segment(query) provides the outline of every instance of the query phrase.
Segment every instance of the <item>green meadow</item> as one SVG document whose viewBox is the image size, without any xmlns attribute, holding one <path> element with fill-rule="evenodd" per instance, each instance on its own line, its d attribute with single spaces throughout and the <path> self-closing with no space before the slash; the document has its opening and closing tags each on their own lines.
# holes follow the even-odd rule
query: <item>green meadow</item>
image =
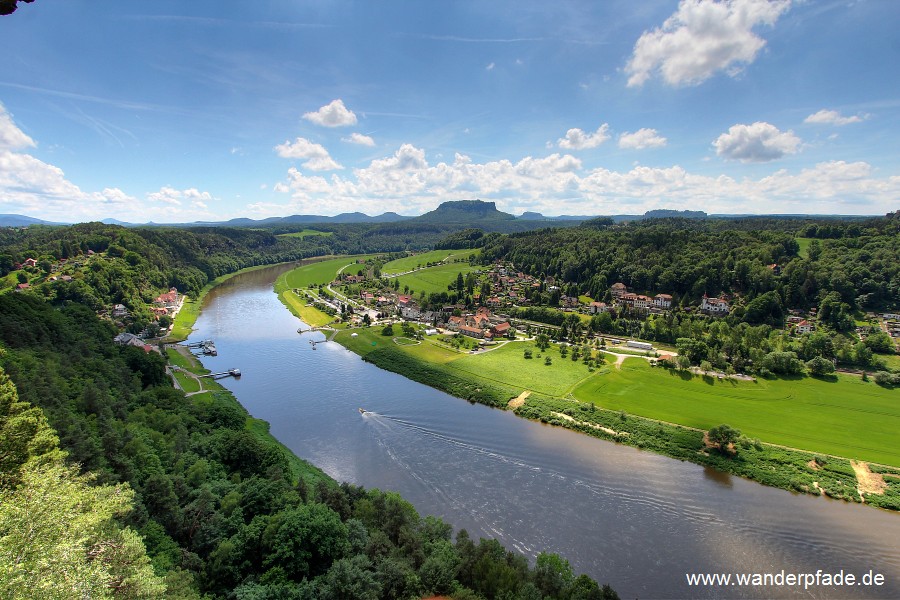
<svg viewBox="0 0 900 600">
<path fill-rule="evenodd" d="M 698 376 L 650 366 L 643 359 L 626 359 L 621 368 L 587 380 L 573 390 L 574 397 L 601 407 L 705 430 L 724 422 L 740 430 L 744 435 L 767 442 L 822 453 L 900 466 L 900 399 L 896 390 L 886 389 L 852 376 L 839 375 L 832 380 L 810 378 L 758 380 L 749 382 Z"/>
<path fill-rule="evenodd" d="M 468 250 L 436 250 L 417 254 L 392 261 L 385 264 L 381 272 L 387 275 L 406 272 L 418 268 L 426 266 L 429 263 L 439 262 L 449 258 L 451 262 L 458 259 L 468 260 L 471 255 L 480 253 L 480 249 Z"/>
<path fill-rule="evenodd" d="M 802 258 L 808 258 L 808 249 L 811 242 L 814 238 L 807 238 L 799 237 L 795 239 L 799 246 L 798 255 Z"/>
<path fill-rule="evenodd" d="M 466 263 L 449 263 L 425 269 L 397 277 L 401 290 L 408 286 L 412 293 L 435 293 L 448 291 L 448 285 L 456 281 L 457 276 L 460 272 L 464 276 L 469 273 L 481 269 Z"/>
<path fill-rule="evenodd" d="M 360 255 L 358 256 L 346 256 L 308 264 L 299 267 L 281 275 L 276 282 L 276 291 L 282 291 L 288 289 L 309 287 L 310 285 L 327 284 L 334 280 L 338 271 L 346 267 L 355 274 L 358 269 L 365 268 L 362 264 L 357 265 L 358 261 L 372 258 L 373 255 Z"/>
<path fill-rule="evenodd" d="M 511 386 L 555 397 L 565 396 L 576 384 L 593 374 L 581 361 L 571 361 L 571 355 L 561 358 L 558 346 L 551 346 L 543 353 L 532 344 L 525 342 L 513 342 L 494 350 L 473 354 L 466 354 L 451 362 L 448 366 L 461 374 Z M 533 358 L 529 359 L 524 358 L 525 349 L 531 350 Z M 544 364 L 547 357 L 551 357 L 552 365 Z"/>
<path fill-rule="evenodd" d="M 572 398 L 607 409 L 705 430 L 723 423 L 741 430 L 745 436 L 798 449 L 896 466 L 900 466 L 900 399 L 896 390 L 886 389 L 852 376 L 840 375 L 831 380 L 809 378 L 742 381 L 699 376 L 651 366 L 643 358 L 626 359 L 620 368 L 614 368 L 611 356 L 606 365 L 592 372 L 581 362 L 561 357 L 557 346 L 552 346 L 542 353 L 529 342 L 514 342 L 493 350 L 472 354 L 437 345 L 428 339 L 417 345 L 398 345 L 389 337 L 380 335 L 380 328 L 341 331 L 336 340 L 362 356 L 377 350 L 399 352 L 435 367 L 448 374 L 506 390 L 527 390 L 553 398 Z M 524 358 L 524 349 L 531 349 L 533 358 Z M 544 364 L 548 355 L 553 364 Z M 351 331 L 358 335 L 350 339 Z"/>
</svg>

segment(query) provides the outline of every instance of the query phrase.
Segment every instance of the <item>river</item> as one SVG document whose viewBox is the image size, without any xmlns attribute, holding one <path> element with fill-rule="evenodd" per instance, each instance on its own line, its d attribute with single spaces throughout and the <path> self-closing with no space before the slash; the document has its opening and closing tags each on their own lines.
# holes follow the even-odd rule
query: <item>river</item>
<svg viewBox="0 0 900 600">
<path fill-rule="evenodd" d="M 317 344 L 315 351 L 307 341 L 324 337 L 317 333 L 297 334 L 301 322 L 284 308 L 271 289 L 275 277 L 287 268 L 282 266 L 241 274 L 214 289 L 207 297 L 191 339 L 215 339 L 219 356 L 201 359 L 214 372 L 238 366 L 244 377 L 222 380 L 252 415 L 270 422 L 272 433 L 299 456 L 317 465 L 337 480 L 398 492 L 424 514 L 434 514 L 477 537 L 492 537 L 532 558 L 540 551 L 557 552 L 569 560 L 575 569 L 615 588 L 623 598 L 900 598 L 900 515 L 859 505 L 790 493 L 695 465 L 519 418 L 510 413 L 472 404 L 374 367 L 335 343 Z M 827 573 L 882 574 L 886 582 L 880 586 L 688 587 L 685 573 L 814 573 L 820 569 Z M 371 412 L 361 416 L 359 406 Z"/>
</svg>

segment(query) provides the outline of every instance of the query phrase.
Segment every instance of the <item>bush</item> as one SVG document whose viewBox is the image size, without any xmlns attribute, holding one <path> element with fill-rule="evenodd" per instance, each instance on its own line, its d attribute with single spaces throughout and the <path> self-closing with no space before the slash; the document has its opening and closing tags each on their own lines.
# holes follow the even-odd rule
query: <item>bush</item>
<svg viewBox="0 0 900 600">
<path fill-rule="evenodd" d="M 887 387 L 887 386 L 900 385 L 900 375 L 896 375 L 886 371 L 878 371 L 874 376 L 874 380 L 876 384 Z"/>
</svg>

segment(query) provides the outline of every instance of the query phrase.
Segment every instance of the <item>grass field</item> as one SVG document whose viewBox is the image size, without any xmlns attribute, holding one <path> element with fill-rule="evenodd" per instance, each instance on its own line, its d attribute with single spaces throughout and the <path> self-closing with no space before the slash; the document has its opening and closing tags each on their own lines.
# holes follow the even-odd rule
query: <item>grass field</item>
<svg viewBox="0 0 900 600">
<path fill-rule="evenodd" d="M 309 229 L 305 229 L 299 232 L 279 234 L 275 237 L 292 237 L 303 238 L 309 236 L 329 236 L 333 235 L 333 232 L 329 232 L 313 230 Z"/>
<path fill-rule="evenodd" d="M 471 255 L 480 253 L 480 249 L 468 250 L 436 250 L 422 253 L 395 260 L 384 265 L 382 273 L 387 275 L 391 274 L 402 273 L 424 266 L 428 263 L 441 261 L 449 257 L 453 257 L 449 260 L 463 259 L 467 260 Z"/>
<path fill-rule="evenodd" d="M 815 238 L 805 238 L 799 237 L 794 239 L 798 242 L 799 248 L 798 255 L 802 258 L 808 258 L 808 248 L 811 242 Z"/>
<path fill-rule="evenodd" d="M 571 356 L 561 357 L 557 347 L 552 346 L 542 353 L 531 343 L 510 343 L 498 349 L 474 355 L 462 355 L 448 364 L 449 368 L 469 376 L 518 387 L 522 390 L 528 390 L 552 396 L 560 397 L 566 395 L 578 382 L 592 375 L 587 367 L 579 361 L 572 361 Z M 524 349 L 532 349 L 533 359 L 524 359 Z M 549 356 L 552 360 L 552 365 L 546 365 L 544 359 Z M 543 355 L 538 359 L 538 353 Z"/>
<path fill-rule="evenodd" d="M 173 371 L 175 377 L 184 392 L 189 393 L 200 391 L 201 387 L 197 379 L 194 378 L 179 371 Z"/>
<path fill-rule="evenodd" d="M 370 258 L 374 255 L 361 255 L 357 256 L 347 256 L 304 265 L 281 275 L 276 282 L 276 291 L 282 291 L 286 289 L 307 287 L 313 285 L 329 283 L 334 280 L 337 273 L 342 267 L 353 265 L 359 260 Z"/>
<path fill-rule="evenodd" d="M 430 293 L 446 292 L 450 283 L 455 282 L 458 273 L 466 274 L 481 269 L 466 263 L 452 263 L 426 269 L 398 277 L 400 289 L 404 289 L 408 285 L 412 294 L 421 292 Z"/>
<path fill-rule="evenodd" d="M 900 466 L 900 400 L 896 391 L 882 388 L 854 377 L 840 376 L 833 381 L 806 378 L 795 380 L 781 379 L 752 382 L 722 381 L 651 367 L 643 359 L 627 359 L 620 370 L 613 369 L 607 374 L 592 378 L 575 388 L 573 394 L 577 399 L 611 409 L 703 429 L 725 423 L 741 430 L 744 435 L 772 443 L 823 453 Z"/>
</svg>

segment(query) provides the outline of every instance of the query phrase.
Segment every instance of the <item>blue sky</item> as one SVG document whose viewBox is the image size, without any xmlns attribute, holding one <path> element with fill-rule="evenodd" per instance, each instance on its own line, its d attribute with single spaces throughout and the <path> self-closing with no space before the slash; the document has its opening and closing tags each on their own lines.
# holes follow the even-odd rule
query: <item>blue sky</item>
<svg viewBox="0 0 900 600">
<path fill-rule="evenodd" d="M 811 213 L 880 214 L 900 208 L 900 56 L 900 3 L 893 0 L 669 0 L 578 2 L 265 1 L 91 2 L 84 0 L 39 0 L 0 20 L 5 59 L 0 64 L 0 211 L 66 222 L 108 218 L 163 222 L 350 212 L 420 214 L 447 200 L 481 198 L 508 212 L 538 211 L 548 215 L 637 213 L 656 208 L 695 209 L 715 213 Z"/>
</svg>

